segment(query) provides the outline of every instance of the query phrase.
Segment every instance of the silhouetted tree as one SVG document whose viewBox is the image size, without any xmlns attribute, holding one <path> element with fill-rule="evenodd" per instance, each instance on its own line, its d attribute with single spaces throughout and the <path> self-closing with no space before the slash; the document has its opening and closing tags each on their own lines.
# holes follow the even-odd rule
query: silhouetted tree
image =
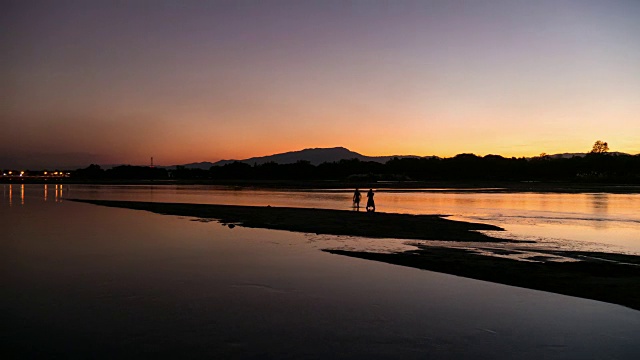
<svg viewBox="0 0 640 360">
<path fill-rule="evenodd" d="M 591 153 L 600 154 L 605 153 L 609 151 L 609 148 L 607 142 L 604 142 L 600 140 L 599 140 L 595 142 L 591 151 Z"/>
<path fill-rule="evenodd" d="M 615 182 L 640 183 L 640 155 L 606 154 L 608 147 L 606 143 L 600 141 L 597 152 L 590 152 L 583 157 L 577 156 L 570 158 L 553 158 L 544 154 L 531 158 L 507 158 L 497 155 L 487 155 L 483 157 L 472 154 L 459 154 L 451 158 L 394 158 L 384 163 L 365 161 L 354 159 L 323 163 L 316 166 L 307 161 L 285 164 L 280 164 L 273 162 L 250 165 L 239 161 L 220 166 L 212 166 L 210 170 L 188 169 L 180 165 L 172 172 L 174 179 L 223 180 L 336 180 L 360 182 L 369 182 L 381 180 L 401 181 L 410 180 L 433 181 L 447 181 L 451 180 L 464 181 L 527 181 L 531 180 L 544 181 Z M 121 166 L 105 171 L 93 163 L 89 168 L 76 170 L 71 176 L 81 179 L 162 179 L 169 177 L 166 169 L 134 166 Z"/>
<path fill-rule="evenodd" d="M 209 171 L 203 169 L 193 168 L 191 169 L 184 166 L 176 166 L 176 169 L 172 173 L 172 177 L 176 179 L 207 179 L 209 176 Z"/>
<path fill-rule="evenodd" d="M 210 171 L 212 178 L 229 179 L 255 179 L 255 169 L 251 165 L 238 161 L 234 161 L 234 162 L 226 164 L 222 166 L 212 166 Z"/>
<path fill-rule="evenodd" d="M 123 180 L 128 179 L 145 180 L 164 179 L 168 178 L 168 174 L 167 170 L 163 168 L 144 166 L 139 166 L 123 165 L 121 166 L 117 166 L 110 169 L 105 172 L 105 177 L 112 179 L 121 179 Z"/>
<path fill-rule="evenodd" d="M 98 179 L 103 178 L 105 173 L 103 169 L 99 165 L 95 164 L 92 164 L 87 167 L 88 168 L 78 169 L 73 172 L 73 178 L 92 179 Z"/>
</svg>

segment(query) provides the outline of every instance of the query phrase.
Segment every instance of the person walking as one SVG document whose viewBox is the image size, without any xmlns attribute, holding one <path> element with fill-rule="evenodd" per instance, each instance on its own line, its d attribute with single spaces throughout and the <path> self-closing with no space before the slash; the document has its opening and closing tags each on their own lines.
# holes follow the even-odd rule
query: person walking
<svg viewBox="0 0 640 360">
<path fill-rule="evenodd" d="M 366 208 L 367 212 L 374 212 L 375 210 L 374 193 L 372 189 L 370 189 L 367 194 L 367 197 L 368 199 Z"/>
<path fill-rule="evenodd" d="M 353 206 L 358 212 L 361 198 L 361 194 L 358 188 L 356 188 L 354 193 L 353 196 Z"/>
</svg>

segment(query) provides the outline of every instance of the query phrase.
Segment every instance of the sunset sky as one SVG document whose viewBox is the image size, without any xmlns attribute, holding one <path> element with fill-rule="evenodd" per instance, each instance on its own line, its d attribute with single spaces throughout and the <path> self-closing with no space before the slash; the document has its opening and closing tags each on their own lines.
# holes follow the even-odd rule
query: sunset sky
<svg viewBox="0 0 640 360">
<path fill-rule="evenodd" d="M 517 156 L 588 151 L 596 140 L 607 141 L 612 151 L 640 154 L 640 1 L 551 0 L 547 1 L 268 1 L 3 1 L 0 7 L 0 167 L 43 167 L 96 164 L 147 164 L 151 156 L 162 165 L 258 156 L 313 147 L 343 146 L 366 155 L 405 154 L 451 156 L 459 153 L 494 154 Z"/>
</svg>

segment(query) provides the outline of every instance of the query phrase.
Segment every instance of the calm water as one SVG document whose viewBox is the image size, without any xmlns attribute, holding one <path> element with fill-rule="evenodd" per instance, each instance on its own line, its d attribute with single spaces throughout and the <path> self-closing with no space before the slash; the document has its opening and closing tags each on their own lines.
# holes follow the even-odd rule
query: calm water
<svg viewBox="0 0 640 360">
<path fill-rule="evenodd" d="M 507 229 L 506 233 L 491 234 L 510 238 L 539 241 L 549 245 L 574 249 L 598 250 L 640 254 L 640 194 L 609 194 L 603 193 L 581 194 L 529 193 L 487 193 L 451 191 L 446 189 L 435 191 L 396 191 L 384 189 L 376 192 L 377 211 L 418 214 L 451 214 L 453 219 L 481 222 L 497 225 Z M 352 192 L 343 190 L 288 191 L 237 190 L 212 186 L 93 186 L 65 185 L 63 197 L 93 199 L 111 199 L 168 202 L 304 207 L 340 209 L 350 209 Z M 41 186 L 39 190 L 41 198 L 45 192 Z"/>
<path fill-rule="evenodd" d="M 318 249 L 342 244 L 383 242 L 344 237 L 316 236 L 279 231 L 224 227 L 214 222 L 70 202 L 65 197 L 209 203 L 278 205 L 348 209 L 350 193 L 337 191 L 309 192 L 234 191 L 197 187 L 143 187 L 2 185 L 0 208 L 1 249 L 0 332 L 1 354 L 19 357 L 113 357 L 125 355 L 144 357 L 301 358 L 466 358 L 495 359 L 582 358 L 636 359 L 640 353 L 640 312 L 615 305 L 328 254 Z M 592 242 L 589 232 L 612 236 L 601 244 L 637 250 L 637 196 L 615 195 L 475 194 L 445 192 L 379 192 L 376 198 L 381 212 L 440 213 L 505 225 L 515 234 L 556 239 L 560 242 Z M 538 227 L 544 234 L 530 233 Z"/>
</svg>

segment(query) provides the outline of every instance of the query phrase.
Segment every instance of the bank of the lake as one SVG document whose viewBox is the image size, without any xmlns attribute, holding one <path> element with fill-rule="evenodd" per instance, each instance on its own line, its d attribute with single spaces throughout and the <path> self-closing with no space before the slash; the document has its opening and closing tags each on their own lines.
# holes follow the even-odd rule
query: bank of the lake
<svg viewBox="0 0 640 360">
<path fill-rule="evenodd" d="M 188 180 L 165 179 L 161 180 L 141 179 L 91 179 L 57 178 L 46 179 L 38 178 L 0 177 L 0 184 L 54 184 L 77 185 L 136 185 L 159 186 L 185 186 L 189 185 L 216 186 L 243 189 L 311 190 L 369 188 L 399 191 L 439 191 L 443 189 L 484 193 L 518 193 L 527 192 L 550 193 L 591 193 L 636 194 L 640 193 L 640 184 L 634 183 L 607 183 L 556 181 L 549 182 L 541 181 L 375 181 L 371 182 L 365 181 L 320 180 L 314 181 L 278 180 L 203 180 L 194 179 Z"/>
</svg>

